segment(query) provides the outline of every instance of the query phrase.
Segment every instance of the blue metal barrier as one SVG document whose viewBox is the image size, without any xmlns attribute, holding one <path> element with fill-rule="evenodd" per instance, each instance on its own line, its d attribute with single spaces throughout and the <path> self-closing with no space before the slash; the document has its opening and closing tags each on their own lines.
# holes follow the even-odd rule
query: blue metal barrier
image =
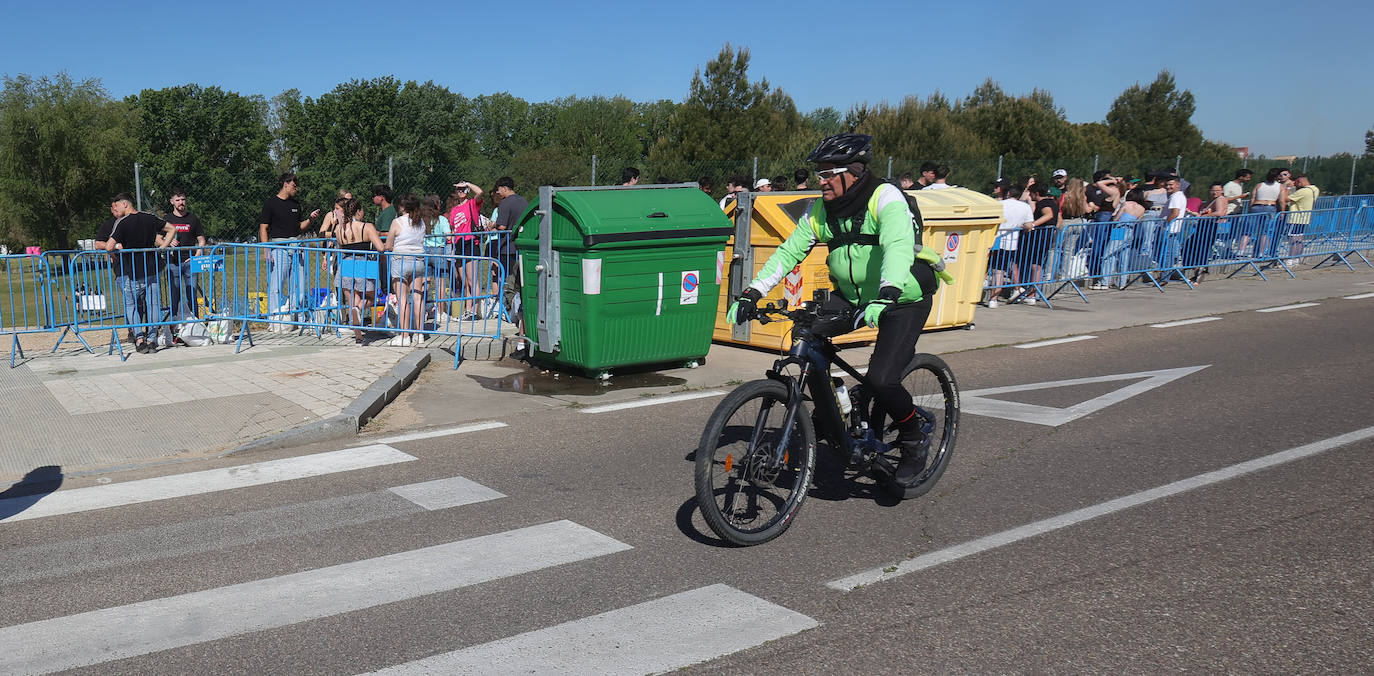
<svg viewBox="0 0 1374 676">
<path fill-rule="evenodd" d="M 1137 283 L 1149 283 L 1161 291 L 1170 281 L 1180 281 L 1191 289 L 1203 274 L 1220 273 L 1231 277 L 1246 271 L 1267 280 L 1264 270 L 1278 266 L 1294 278 L 1292 267 L 1305 258 L 1322 257 L 1313 267 L 1341 263 L 1354 270 L 1348 258 L 1356 257 L 1370 265 L 1362 251 L 1374 249 L 1374 205 L 1279 213 L 1254 212 L 1220 217 L 1187 217 L 1168 222 L 1162 219 L 1079 223 L 1000 233 L 989 263 L 989 277 L 984 288 L 995 299 L 1007 292 L 1011 302 L 1043 303 L 1053 308 L 1052 299 L 1064 289 L 1071 289 L 1087 302 L 1082 286 L 1092 289 L 1125 288 Z"/>
<path fill-rule="evenodd" d="M 461 341 L 468 338 L 499 338 L 501 319 L 510 317 L 500 301 L 507 267 L 494 256 L 422 253 L 386 253 L 286 244 L 226 244 L 217 246 L 214 253 L 226 260 L 209 287 L 225 294 L 212 316 L 239 322 L 237 349 L 253 344 L 252 325 L 265 325 L 272 331 L 312 331 L 318 336 L 327 331 L 340 335 L 350 329 L 361 343 L 367 331 L 391 334 L 390 344 L 401 346 L 422 343 L 431 336 L 453 336 L 460 342 L 455 348 L 455 367 L 461 358 Z M 458 250 L 477 250 L 476 238 L 470 248 L 460 244 Z M 509 238 L 496 238 L 497 247 Z"/>
</svg>

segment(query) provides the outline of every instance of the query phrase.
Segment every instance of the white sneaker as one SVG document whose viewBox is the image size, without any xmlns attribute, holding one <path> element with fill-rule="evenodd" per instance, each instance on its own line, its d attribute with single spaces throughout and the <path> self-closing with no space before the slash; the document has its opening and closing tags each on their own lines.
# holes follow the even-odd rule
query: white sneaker
<svg viewBox="0 0 1374 676">
<path fill-rule="evenodd" d="M 1033 296 L 1028 296 L 1024 301 L 1025 304 L 1032 306 L 1036 305 L 1036 298 Z"/>
<path fill-rule="evenodd" d="M 387 346 L 402 347 L 409 345 L 405 335 L 399 334 L 394 336 L 388 341 Z"/>
<path fill-rule="evenodd" d="M 428 337 L 427 335 L 418 333 L 416 334 L 411 334 L 410 339 L 410 344 L 414 346 L 420 346 L 424 344 Z"/>
<path fill-rule="evenodd" d="M 997 308 L 1000 304 L 998 298 L 995 296 L 988 300 L 987 305 L 988 309 L 993 309 Z"/>
</svg>

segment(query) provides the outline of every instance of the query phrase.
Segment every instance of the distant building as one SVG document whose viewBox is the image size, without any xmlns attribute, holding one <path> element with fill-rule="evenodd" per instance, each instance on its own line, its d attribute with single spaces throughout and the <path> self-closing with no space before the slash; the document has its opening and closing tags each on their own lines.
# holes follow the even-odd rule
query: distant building
<svg viewBox="0 0 1374 676">
<path fill-rule="evenodd" d="M 1292 164 L 1296 162 L 1297 156 L 1295 155 L 1284 155 L 1280 156 L 1275 156 L 1271 158 L 1273 161 L 1286 163 L 1288 164 Z"/>
<path fill-rule="evenodd" d="M 1244 161 L 1250 158 L 1250 149 L 1247 147 L 1234 147 L 1230 149 L 1237 154 L 1238 158 Z"/>
</svg>

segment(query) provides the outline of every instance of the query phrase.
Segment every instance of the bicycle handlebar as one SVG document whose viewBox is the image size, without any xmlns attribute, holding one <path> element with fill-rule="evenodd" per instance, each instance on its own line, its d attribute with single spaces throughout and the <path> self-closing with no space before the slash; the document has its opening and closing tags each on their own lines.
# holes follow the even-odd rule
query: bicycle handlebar
<svg viewBox="0 0 1374 676">
<path fill-rule="evenodd" d="M 786 306 L 773 303 L 757 306 L 757 321 L 763 324 L 786 319 L 801 325 L 810 325 L 820 321 L 852 322 L 855 314 L 852 310 L 835 313 L 822 314 L 816 302 L 808 301 L 790 311 Z"/>
</svg>

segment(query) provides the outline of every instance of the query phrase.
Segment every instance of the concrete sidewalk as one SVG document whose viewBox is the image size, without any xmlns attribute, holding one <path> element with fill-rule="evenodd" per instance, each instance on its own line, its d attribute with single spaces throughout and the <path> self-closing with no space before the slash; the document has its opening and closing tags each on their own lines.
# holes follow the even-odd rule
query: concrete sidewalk
<svg viewBox="0 0 1374 676">
<path fill-rule="evenodd" d="M 41 334 L 22 335 L 26 358 L 16 368 L 0 367 L 0 390 L 5 402 L 0 440 L 0 482 L 17 480 L 38 466 L 58 465 L 68 476 L 172 458 L 192 458 L 270 442 L 285 431 L 306 428 L 337 418 L 351 406 L 373 412 L 400 392 L 373 391 L 398 368 L 411 368 L 407 384 L 423 365 L 411 349 L 385 347 L 383 340 L 366 347 L 353 346 L 351 338 L 317 338 L 312 335 L 257 333 L 254 345 L 235 355 L 235 344 L 161 349 L 156 355 L 131 353 L 126 361 L 107 354 L 109 333 L 86 335 L 96 353 L 88 352 L 70 338 L 50 354 L 56 336 Z M 346 435 L 356 435 L 357 418 Z M 453 346 L 452 338 L 434 344 Z M 291 442 L 289 434 L 274 445 Z M 450 352 L 441 360 L 452 365 Z"/>
<path fill-rule="evenodd" d="M 126 362 L 98 347 L 93 355 L 68 341 L 54 354 L 48 354 L 55 336 L 23 336 L 27 359 L 17 368 L 0 367 L 0 393 L 5 400 L 0 441 L 0 482 L 13 482 L 37 467 L 56 464 L 68 475 L 223 453 L 239 448 L 295 445 L 334 439 L 341 444 L 356 443 L 356 425 L 387 402 L 396 399 L 362 429 L 363 439 L 490 419 L 512 420 L 517 415 L 551 408 L 612 403 L 681 391 L 728 387 L 759 375 L 777 356 L 761 350 L 714 345 L 704 367 L 617 375 L 608 383 L 537 369 L 503 357 L 501 342 L 472 340 L 463 347 L 466 360 L 456 372 L 452 367 L 453 339 L 434 341 L 426 350 L 351 345 L 351 339 L 257 333 L 256 346 L 234 355 L 234 345 L 165 349 L 153 355 L 132 354 Z M 1295 281 L 1280 273 L 1267 283 L 1256 278 L 1209 281 L 1193 292 L 1178 284 L 1161 293 L 1152 288 L 1090 293 L 1088 305 L 1071 294 L 1058 296 L 1055 310 L 1017 305 L 976 311 L 976 329 L 934 332 L 921 337 L 920 351 L 944 353 L 1358 294 L 1374 292 L 1374 269 L 1301 271 Z M 850 349 L 845 358 L 861 364 L 867 361 L 867 348 Z M 1349 302 L 1353 311 L 1369 311 L 1373 300 Z"/>
</svg>

